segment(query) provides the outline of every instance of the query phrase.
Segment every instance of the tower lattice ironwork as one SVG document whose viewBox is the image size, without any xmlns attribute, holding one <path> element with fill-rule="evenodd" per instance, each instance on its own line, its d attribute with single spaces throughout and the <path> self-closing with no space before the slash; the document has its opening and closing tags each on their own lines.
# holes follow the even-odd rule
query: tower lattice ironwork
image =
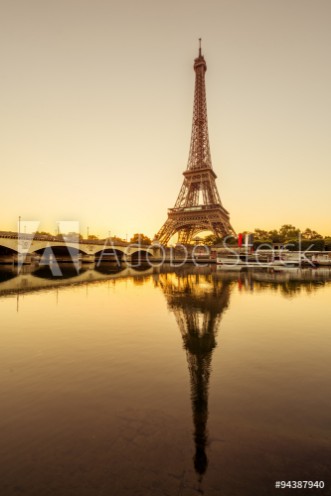
<svg viewBox="0 0 331 496">
<path fill-rule="evenodd" d="M 171 237 L 178 233 L 178 242 L 186 244 L 190 242 L 195 235 L 202 231 L 211 231 L 217 236 L 221 237 L 235 233 L 230 223 L 229 214 L 222 204 L 215 180 L 217 176 L 213 170 L 210 151 L 208 131 L 205 79 L 207 67 L 204 57 L 201 52 L 201 40 L 200 38 L 199 55 L 194 61 L 195 81 L 194 104 L 191 142 L 187 169 L 183 172 L 184 180 L 174 207 L 168 210 L 168 218 L 155 237 L 161 243 L 167 244 Z"/>
</svg>

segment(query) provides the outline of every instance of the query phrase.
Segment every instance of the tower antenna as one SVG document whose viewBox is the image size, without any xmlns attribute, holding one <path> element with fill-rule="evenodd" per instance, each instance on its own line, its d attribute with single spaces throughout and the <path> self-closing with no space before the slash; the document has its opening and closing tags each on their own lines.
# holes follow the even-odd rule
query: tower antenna
<svg viewBox="0 0 331 496">
<path fill-rule="evenodd" d="M 199 38 L 199 57 L 201 57 L 201 38 Z"/>
</svg>

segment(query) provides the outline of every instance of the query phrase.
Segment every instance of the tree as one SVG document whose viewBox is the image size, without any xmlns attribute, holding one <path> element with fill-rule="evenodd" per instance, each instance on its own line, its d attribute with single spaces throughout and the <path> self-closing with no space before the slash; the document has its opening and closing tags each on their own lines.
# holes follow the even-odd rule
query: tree
<svg viewBox="0 0 331 496">
<path fill-rule="evenodd" d="M 48 232 L 42 231 L 37 231 L 33 233 L 36 235 L 51 236 L 52 236 L 52 234 Z"/>
<path fill-rule="evenodd" d="M 331 251 L 331 236 L 327 236 L 323 239 L 325 239 L 325 249 L 329 251 Z"/>
<path fill-rule="evenodd" d="M 141 233 L 137 233 L 133 235 L 134 236 L 130 239 L 130 243 L 143 244 L 147 245 L 151 245 L 152 242 L 150 238 L 145 235 Z"/>
<path fill-rule="evenodd" d="M 99 239 L 98 236 L 91 234 L 89 234 L 87 239 L 90 240 L 97 240 Z"/>
<path fill-rule="evenodd" d="M 273 229 L 275 230 L 270 230 L 268 233 L 269 238 L 270 238 L 273 243 L 278 243 L 282 242 L 282 237 L 278 231 L 279 230 Z"/>
<path fill-rule="evenodd" d="M 204 244 L 208 246 L 219 245 L 221 245 L 224 241 L 228 245 L 236 245 L 237 243 L 237 237 L 231 236 L 225 236 L 223 237 L 212 234 L 204 237 L 203 241 L 202 239 L 202 244 Z"/>
<path fill-rule="evenodd" d="M 219 238 L 216 236 L 212 234 L 210 235 L 205 236 L 204 240 L 203 240 L 206 245 L 210 246 L 216 244 L 217 244 L 218 240 L 221 240 L 221 238 Z"/>
<path fill-rule="evenodd" d="M 266 241 L 267 239 L 268 241 L 270 237 L 268 231 L 256 228 L 254 231 L 254 239 Z"/>
<path fill-rule="evenodd" d="M 300 231 L 299 229 L 290 224 L 285 224 L 279 229 L 279 233 L 282 239 L 282 241 L 285 241 L 293 239 L 297 239 L 299 235 Z"/>
<path fill-rule="evenodd" d="M 323 238 L 320 234 L 315 231 L 310 229 L 311 228 L 306 228 L 302 233 L 302 237 L 305 239 L 311 240 L 314 239 L 314 240 L 319 239 L 323 239 Z"/>
</svg>

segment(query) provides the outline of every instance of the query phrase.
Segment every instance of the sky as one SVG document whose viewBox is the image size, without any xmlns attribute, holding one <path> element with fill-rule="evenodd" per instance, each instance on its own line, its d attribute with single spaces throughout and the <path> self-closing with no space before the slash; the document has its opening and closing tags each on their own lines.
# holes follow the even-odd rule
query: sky
<svg viewBox="0 0 331 496">
<path fill-rule="evenodd" d="M 331 2 L 327 0 L 152 0 L 129 0 L 121 2 L 110 0 L 0 0 L 0 165 L 1 169 L 0 230 L 16 230 L 18 216 L 24 221 L 39 220 L 41 230 L 56 232 L 57 221 L 77 221 L 83 234 L 129 236 L 141 231 L 152 238 L 166 220 L 168 208 L 173 207 L 181 186 L 189 152 L 193 106 L 194 80 L 193 62 L 198 52 L 198 38 L 202 37 L 202 50 L 207 63 L 206 81 L 209 133 L 212 159 L 222 203 L 228 211 L 235 231 L 278 228 L 287 222 L 303 229 L 310 227 L 325 235 L 331 233 L 330 217 L 331 151 L 330 143 L 331 117 Z"/>
</svg>

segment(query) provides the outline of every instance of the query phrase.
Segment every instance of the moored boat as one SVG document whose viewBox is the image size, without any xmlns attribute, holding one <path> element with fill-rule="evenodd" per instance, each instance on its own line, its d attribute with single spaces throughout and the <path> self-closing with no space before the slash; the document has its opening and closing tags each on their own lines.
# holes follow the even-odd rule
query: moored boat
<svg viewBox="0 0 331 496">
<path fill-rule="evenodd" d="M 312 262 L 317 266 L 331 266 L 331 252 L 327 252 L 325 253 L 319 253 L 312 256 Z"/>
<path fill-rule="evenodd" d="M 280 256 L 279 254 L 275 255 L 275 253 L 264 253 L 258 252 L 251 254 L 230 252 L 229 254 L 219 254 L 216 259 L 216 262 L 219 267 L 224 270 L 241 270 L 245 268 L 252 269 L 252 268 L 259 269 L 270 269 L 281 270 L 301 267 L 302 259 L 299 257 L 288 257 L 284 254 Z"/>
</svg>

